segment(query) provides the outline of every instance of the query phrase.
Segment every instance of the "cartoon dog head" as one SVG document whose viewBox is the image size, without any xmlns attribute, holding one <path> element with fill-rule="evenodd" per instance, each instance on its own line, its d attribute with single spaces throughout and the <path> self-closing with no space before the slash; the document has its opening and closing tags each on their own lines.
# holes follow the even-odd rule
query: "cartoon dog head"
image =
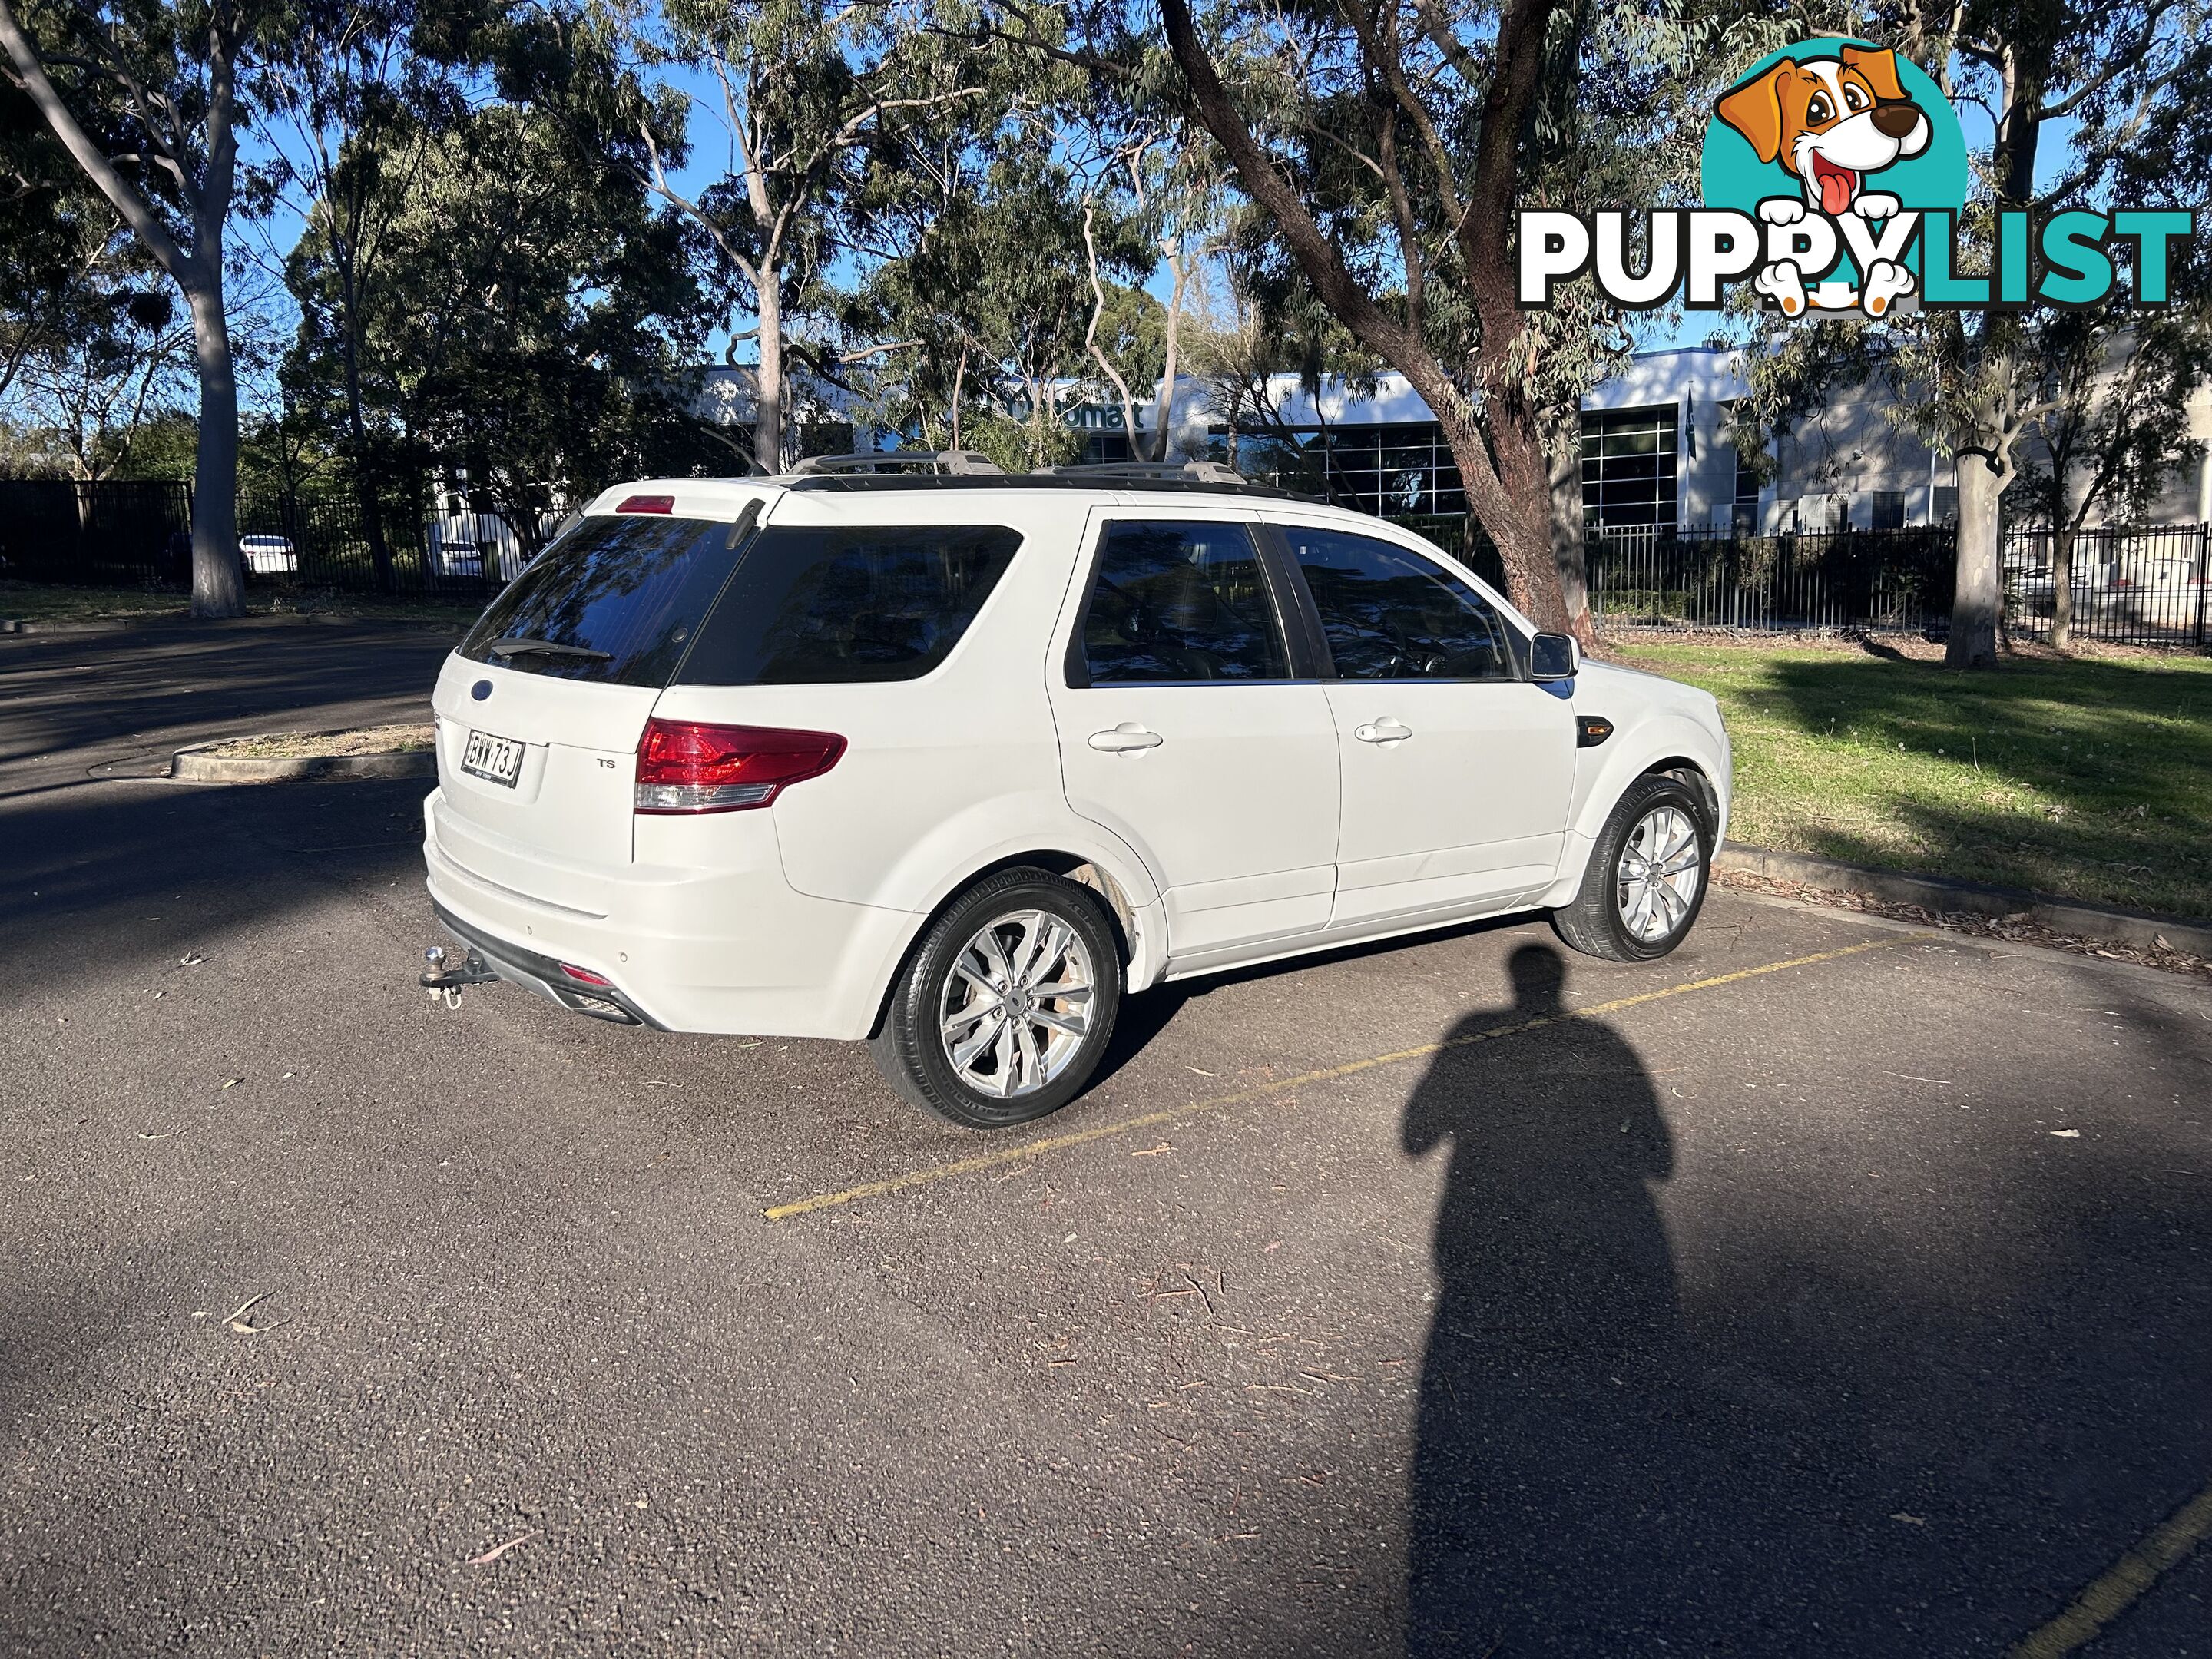
<svg viewBox="0 0 2212 1659">
<path fill-rule="evenodd" d="M 1902 91 L 1894 52 L 1843 46 L 1836 58 L 1784 59 L 1721 97 L 1716 107 L 1719 118 L 1749 142 L 1764 163 L 1777 162 L 1802 180 L 1808 204 L 1833 217 L 1855 204 L 1866 176 L 1926 149 L 1932 133 L 1928 117 Z"/>
</svg>

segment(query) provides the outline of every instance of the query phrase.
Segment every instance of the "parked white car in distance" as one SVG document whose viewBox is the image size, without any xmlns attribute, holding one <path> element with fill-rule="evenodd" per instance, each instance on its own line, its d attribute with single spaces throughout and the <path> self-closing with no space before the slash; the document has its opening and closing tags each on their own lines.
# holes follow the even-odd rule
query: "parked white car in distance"
<svg viewBox="0 0 2212 1659">
<path fill-rule="evenodd" d="M 239 545 L 241 560 L 248 572 L 254 574 L 295 574 L 299 569 L 296 547 L 289 538 L 271 534 L 249 534 L 240 538 Z"/>
<path fill-rule="evenodd" d="M 1612 960 L 1645 961 L 1673 950 L 1695 921 L 1729 808 L 1729 744 L 1710 695 L 1579 656 L 1427 542 L 1390 523 L 1259 489 L 1130 470 L 1010 477 L 832 471 L 779 478 L 653 481 L 609 491 L 495 601 L 443 667 L 435 690 L 440 785 L 424 804 L 428 888 L 441 918 L 489 971 L 594 1016 L 685 1031 L 868 1039 L 886 1076 L 908 1097 L 978 1127 L 1027 1121 L 1072 1099 L 1099 1061 L 1122 994 L 1182 977 L 1503 914 L 1545 910 L 1570 945 Z"/>
</svg>

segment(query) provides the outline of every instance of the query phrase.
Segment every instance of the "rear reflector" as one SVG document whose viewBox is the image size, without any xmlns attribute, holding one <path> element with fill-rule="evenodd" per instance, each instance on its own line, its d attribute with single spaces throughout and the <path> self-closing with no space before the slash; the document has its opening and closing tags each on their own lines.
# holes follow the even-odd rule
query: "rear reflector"
<svg viewBox="0 0 2212 1659">
<path fill-rule="evenodd" d="M 633 495 L 622 500 L 614 509 L 618 514 L 668 514 L 673 513 L 673 495 Z"/>
<path fill-rule="evenodd" d="M 595 986 L 611 988 L 613 981 L 593 971 L 571 964 L 560 963 L 560 969 L 562 974 L 574 981 Z"/>
<path fill-rule="evenodd" d="M 702 813 L 741 810 L 769 805 L 784 787 L 828 772 L 848 746 L 842 736 L 817 732 L 710 724 L 653 718 L 647 726 L 638 750 L 634 809 L 640 814 Z"/>
</svg>

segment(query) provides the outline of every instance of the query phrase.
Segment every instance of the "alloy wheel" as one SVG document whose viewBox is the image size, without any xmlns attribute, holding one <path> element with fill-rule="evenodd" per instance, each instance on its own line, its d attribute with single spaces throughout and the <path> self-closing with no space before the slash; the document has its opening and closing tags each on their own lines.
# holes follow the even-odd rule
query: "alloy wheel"
<svg viewBox="0 0 2212 1659">
<path fill-rule="evenodd" d="M 1093 977 L 1090 953 L 1076 930 L 1048 912 L 1031 909 L 997 916 L 981 927 L 955 955 L 939 997 L 939 1037 L 954 1073 L 963 1085 L 979 1093 L 1003 1099 L 1032 1094 L 1053 1082 L 1075 1057 L 1091 1030 Z"/>
<path fill-rule="evenodd" d="M 1680 927 L 1697 896 L 1703 861 L 1696 826 L 1687 813 L 1672 804 L 1656 806 L 1640 818 L 1625 840 L 1616 871 L 1616 905 L 1623 924 L 1637 939 L 1647 945 L 1664 938 Z"/>
</svg>

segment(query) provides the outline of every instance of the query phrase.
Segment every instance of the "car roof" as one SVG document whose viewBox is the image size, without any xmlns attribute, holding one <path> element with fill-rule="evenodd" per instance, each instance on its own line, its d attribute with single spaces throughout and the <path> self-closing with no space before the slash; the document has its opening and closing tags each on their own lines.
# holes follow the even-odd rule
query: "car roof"
<svg viewBox="0 0 2212 1659">
<path fill-rule="evenodd" d="M 1183 480 L 1028 474 L 965 476 L 844 474 L 662 478 L 634 481 L 605 489 L 583 509 L 584 515 L 615 514 L 631 495 L 668 496 L 672 516 L 732 522 L 750 502 L 767 507 L 784 496 L 799 496 L 816 508 L 834 510 L 839 498 L 923 497 L 938 505 L 939 512 L 927 516 L 940 523 L 943 504 L 960 492 L 981 492 L 1002 499 L 1008 494 L 1086 497 L 1088 504 L 1130 505 L 1146 496 L 1164 496 L 1193 505 L 1266 509 L 1340 526 L 1345 530 L 1400 544 L 1415 543 L 1486 592 L 1529 631 L 1535 626 L 1504 594 L 1414 529 L 1366 513 L 1267 487 Z"/>
<path fill-rule="evenodd" d="M 750 501 L 766 502 L 787 495 L 812 497 L 920 495 L 934 498 L 973 492 L 989 494 L 1030 493 L 1063 497 L 1074 494 L 1097 502 L 1119 502 L 1134 496 L 1160 495 L 1192 502 L 1249 507 L 1271 503 L 1341 517 L 1348 524 L 1376 524 L 1371 515 L 1269 486 L 1174 478 L 1105 477 L 1048 474 L 962 475 L 832 473 L 823 474 L 644 479 L 616 485 L 600 493 L 582 510 L 587 514 L 617 513 L 626 498 L 667 495 L 674 516 L 732 520 Z"/>
</svg>

